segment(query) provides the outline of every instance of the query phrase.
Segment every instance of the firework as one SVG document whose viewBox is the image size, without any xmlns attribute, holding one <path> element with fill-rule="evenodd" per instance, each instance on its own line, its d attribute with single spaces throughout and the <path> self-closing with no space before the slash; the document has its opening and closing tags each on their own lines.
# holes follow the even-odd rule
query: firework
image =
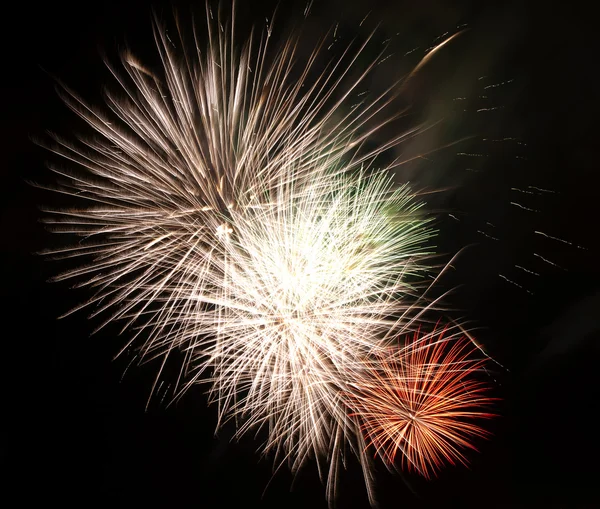
<svg viewBox="0 0 600 509">
<path fill-rule="evenodd" d="M 418 281 L 419 271 L 424 270 L 414 259 L 423 254 L 419 247 L 429 232 L 418 218 L 418 207 L 407 188 L 390 193 L 389 183 L 378 176 L 366 179 L 336 176 L 332 181 L 316 172 L 310 182 L 295 182 L 276 199 L 281 204 L 273 209 L 255 211 L 249 219 L 246 213 L 234 216 L 232 233 L 222 241 L 222 281 L 214 300 L 219 303 L 212 315 L 194 313 L 190 316 L 199 322 L 189 327 L 193 338 L 212 326 L 216 340 L 209 347 L 198 344 L 200 355 L 208 354 L 214 369 L 214 396 L 224 408 L 247 418 L 240 432 L 265 423 L 269 429 L 268 449 L 275 449 L 289 459 L 294 471 L 311 455 L 323 455 L 337 435 L 345 436 L 349 424 L 346 410 L 339 398 L 340 387 L 362 367 L 362 360 L 382 348 L 382 338 L 403 323 L 392 316 L 407 313 L 419 294 L 410 283 L 412 278 Z M 389 216 L 389 208 L 394 204 L 405 218 Z"/>
<path fill-rule="evenodd" d="M 476 422 L 483 418 L 489 418 L 493 415 L 485 409 L 494 401 L 489 396 L 487 386 L 479 381 L 475 374 L 482 369 L 482 361 L 473 358 L 474 346 L 460 331 L 453 331 L 446 328 L 427 334 L 416 333 L 402 346 L 389 352 L 388 356 L 378 359 L 373 368 L 368 372 L 372 379 L 355 384 L 356 391 L 350 394 L 351 405 L 356 409 L 354 416 L 359 418 L 368 443 L 391 469 L 395 465 L 397 454 L 401 455 L 401 465 L 428 478 L 435 474 L 445 463 L 467 463 L 463 451 L 475 448 L 472 442 L 475 437 L 485 437 L 488 433 Z"/>
<path fill-rule="evenodd" d="M 351 415 L 344 397 L 355 380 L 367 379 L 365 359 L 382 358 L 393 336 L 416 329 L 422 313 L 437 306 L 423 298 L 425 276 L 430 274 L 428 242 L 433 232 L 417 196 L 408 186 L 394 187 L 389 173 L 397 160 L 376 171 L 370 168 L 379 155 L 417 133 L 419 128 L 389 140 L 372 150 L 364 150 L 364 141 L 391 118 L 375 119 L 394 98 L 391 92 L 349 109 L 345 104 L 373 66 L 349 84 L 343 82 L 363 47 L 347 51 L 315 76 L 315 65 L 322 48 L 318 45 L 303 67 L 295 64 L 297 39 L 288 39 L 271 57 L 269 33 L 238 48 L 233 39 L 233 28 L 207 12 L 207 52 L 179 53 L 157 21 L 154 32 L 163 68 L 155 73 L 126 51 L 120 71 L 109 66 L 121 88 L 120 94 L 106 93 L 107 113 L 93 108 L 68 90 L 64 95 L 67 103 L 97 134 L 73 144 L 57 137 L 52 150 L 80 167 L 78 171 L 53 168 L 64 180 L 56 190 L 86 202 L 81 208 L 51 211 L 56 230 L 83 237 L 75 246 L 51 252 L 56 257 L 86 257 L 89 263 L 55 278 L 59 280 L 75 278 L 96 292 L 82 307 L 95 306 L 92 316 L 105 315 L 100 325 L 119 320 L 132 332 L 127 347 L 137 341 L 143 358 L 163 357 L 163 366 L 172 350 L 184 351 L 181 391 L 198 381 L 210 382 L 210 397 L 219 407 L 219 426 L 232 417 L 239 421 L 238 436 L 260 427 L 269 434 L 264 448 L 296 471 L 310 458 L 315 458 L 331 499 L 335 496 L 336 478 L 347 446 L 358 456 L 372 497 L 370 463 L 356 415 Z M 419 464 L 418 453 L 432 456 L 423 438 L 421 449 L 409 454 L 413 464 Z M 443 371 L 432 387 L 444 387 L 453 371 Z M 186 47 L 186 37 L 180 29 L 179 46 Z M 386 394 L 373 388 L 374 401 Z M 194 31 L 193 48 L 202 47 Z"/>
</svg>

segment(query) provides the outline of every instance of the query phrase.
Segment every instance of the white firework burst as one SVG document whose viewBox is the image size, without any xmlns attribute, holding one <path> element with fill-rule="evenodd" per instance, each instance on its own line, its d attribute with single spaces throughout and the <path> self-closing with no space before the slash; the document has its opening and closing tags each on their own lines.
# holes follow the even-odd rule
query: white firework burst
<svg viewBox="0 0 600 509">
<path fill-rule="evenodd" d="M 186 387 L 199 380 L 211 381 L 211 398 L 219 404 L 219 424 L 232 417 L 242 418 L 239 434 L 261 426 L 269 431 L 265 448 L 296 470 L 313 456 L 327 482 L 329 499 L 334 497 L 336 476 L 347 445 L 360 458 L 368 488 L 372 479 L 358 426 L 340 395 L 349 382 L 360 378 L 365 359 L 384 348 L 388 337 L 411 329 L 426 304 L 421 300 L 431 231 L 419 200 L 408 187 L 394 188 L 389 172 L 398 160 L 377 171 L 369 169 L 376 157 L 419 131 L 407 132 L 367 152 L 362 143 L 373 133 L 372 120 L 393 99 L 390 92 L 345 113 L 344 106 L 372 66 L 349 85 L 343 82 L 362 47 L 333 61 L 310 82 L 321 46 L 317 47 L 302 68 L 295 64 L 297 40 L 289 38 L 271 59 L 268 34 L 256 42 L 253 37 L 239 51 L 233 40 L 233 24 L 215 30 L 209 13 L 207 52 L 178 53 L 157 22 L 154 30 L 163 70 L 155 74 L 126 52 L 122 62 L 125 73 L 110 67 L 121 87 L 121 97 L 107 93 L 108 114 L 92 108 L 71 92 L 64 95 L 69 106 L 94 129 L 98 137 L 71 143 L 57 137 L 52 150 L 80 167 L 75 171 L 52 168 L 66 179 L 56 190 L 86 201 L 82 208 L 52 211 L 58 230 L 83 236 L 80 243 L 51 253 L 60 257 L 87 257 L 90 263 L 59 276 L 57 280 L 76 278 L 96 292 L 82 307 L 96 305 L 93 315 L 107 312 L 102 324 L 121 319 L 132 332 L 129 344 L 139 341 L 143 357 L 167 357 L 174 348 L 185 352 Z M 375 130 L 391 119 L 377 121 Z M 194 32 L 195 48 L 201 46 Z"/>
<path fill-rule="evenodd" d="M 365 359 L 383 348 L 385 336 L 409 321 L 398 319 L 410 310 L 419 296 L 410 281 L 418 282 L 422 272 L 423 242 L 428 239 L 427 221 L 419 216 L 419 205 L 406 188 L 391 192 L 389 181 L 381 175 L 370 177 L 343 177 L 316 166 L 311 180 L 292 178 L 274 197 L 275 207 L 232 214 L 229 236 L 222 237 L 218 250 L 218 280 L 212 288 L 215 294 L 207 301 L 217 303 L 213 310 L 188 314 L 190 342 L 207 330 L 213 331 L 214 342 L 208 348 L 205 340 L 194 344 L 200 357 L 209 355 L 208 365 L 214 366 L 213 395 L 221 405 L 221 415 L 240 415 L 247 418 L 239 433 L 263 424 L 268 426 L 269 436 L 266 450 L 274 449 L 288 459 L 293 470 L 299 468 L 307 457 L 329 452 L 334 441 L 351 435 L 346 428 L 355 426 L 338 395 L 348 379 L 356 379 Z M 201 307 L 206 303 L 207 289 L 205 285 L 195 298 Z M 200 358 L 196 365 L 205 365 Z"/>
</svg>

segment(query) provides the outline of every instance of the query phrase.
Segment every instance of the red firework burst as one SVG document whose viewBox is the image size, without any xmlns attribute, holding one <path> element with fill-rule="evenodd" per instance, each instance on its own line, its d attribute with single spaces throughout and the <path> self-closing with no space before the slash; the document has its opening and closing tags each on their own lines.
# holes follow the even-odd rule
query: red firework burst
<svg viewBox="0 0 600 509">
<path fill-rule="evenodd" d="M 472 376 L 482 368 L 483 360 L 474 360 L 472 356 L 476 348 L 470 340 L 461 335 L 449 334 L 447 326 L 442 331 L 436 330 L 424 336 L 418 332 L 402 346 L 393 350 L 389 357 L 378 361 L 379 367 L 372 372 L 372 378 L 355 385 L 355 391 L 350 395 L 352 415 L 360 420 L 367 444 L 374 447 L 376 452 L 390 468 L 395 464 L 397 453 L 401 453 L 401 464 L 409 471 L 415 471 L 430 479 L 446 462 L 453 465 L 458 462 L 466 465 L 465 449 L 477 450 L 471 442 L 474 437 L 485 437 L 489 433 L 475 422 L 478 418 L 488 418 L 494 415 L 484 410 L 494 400 L 487 395 L 487 386 Z"/>
</svg>

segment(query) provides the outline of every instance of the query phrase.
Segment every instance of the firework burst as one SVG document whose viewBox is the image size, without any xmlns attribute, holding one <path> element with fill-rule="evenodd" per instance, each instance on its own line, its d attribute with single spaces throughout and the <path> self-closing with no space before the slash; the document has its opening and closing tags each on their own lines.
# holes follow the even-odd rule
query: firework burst
<svg viewBox="0 0 600 509">
<path fill-rule="evenodd" d="M 214 330 L 215 343 L 198 343 L 199 363 L 206 354 L 213 369 L 213 393 L 223 410 L 247 418 L 239 433 L 263 423 L 270 429 L 267 450 L 275 449 L 289 459 L 293 470 L 301 466 L 307 457 L 329 451 L 333 441 L 342 437 L 346 440 L 348 426 L 353 427 L 339 398 L 340 389 L 361 365 L 364 358 L 382 349 L 382 337 L 409 321 L 397 318 L 408 313 L 419 294 L 415 287 L 425 269 L 417 260 L 424 256 L 421 245 L 428 237 L 425 220 L 419 220 L 418 204 L 406 188 L 391 192 L 390 183 L 379 176 L 368 178 L 318 175 L 318 170 L 307 183 L 296 180 L 276 197 L 277 207 L 234 216 L 230 236 L 221 240 L 222 282 L 213 300 L 218 303 L 211 315 L 206 312 L 189 315 L 198 322 L 190 325 L 191 339 L 208 329 Z M 205 290 L 198 300 L 206 301 Z M 391 211 L 395 207 L 398 213 L 395 217 Z"/>
<path fill-rule="evenodd" d="M 427 334 L 416 333 L 404 345 L 390 352 L 388 356 L 379 359 L 368 373 L 373 380 L 363 380 L 355 385 L 356 391 L 350 394 L 351 405 L 356 409 L 354 416 L 359 418 L 368 443 L 391 469 L 395 465 L 397 454 L 401 455 L 401 464 L 409 471 L 415 471 L 429 479 L 446 463 L 466 463 L 464 449 L 476 449 L 472 443 L 474 438 L 487 436 L 487 432 L 477 424 L 478 420 L 493 417 L 487 409 L 493 400 L 488 395 L 488 387 L 477 379 L 475 373 L 481 370 L 483 362 L 472 357 L 475 350 L 473 344 L 459 332 L 446 328 Z"/>
<path fill-rule="evenodd" d="M 358 419 L 385 424 L 375 412 L 352 415 L 343 396 L 356 380 L 367 380 L 365 359 L 383 358 L 392 337 L 416 329 L 422 313 L 437 306 L 424 299 L 431 249 L 427 247 L 433 232 L 418 197 L 408 186 L 394 187 L 390 174 L 398 159 L 376 171 L 371 169 L 378 156 L 419 132 L 416 128 L 370 150 L 364 148 L 365 139 L 392 119 L 374 120 L 394 98 L 390 91 L 370 102 L 346 109 L 346 102 L 373 66 L 349 84 L 344 81 L 362 48 L 346 52 L 314 77 L 319 45 L 303 66 L 295 65 L 297 40 L 289 39 L 270 58 L 269 34 L 240 48 L 234 43 L 233 26 L 214 19 L 208 9 L 207 52 L 178 52 L 157 21 L 154 32 L 163 69 L 155 73 L 126 51 L 120 72 L 109 66 L 120 87 L 120 94 L 107 93 L 108 114 L 91 107 L 69 90 L 64 95 L 66 102 L 97 134 L 74 144 L 56 137 L 52 150 L 80 168 L 76 171 L 53 168 L 64 180 L 56 190 L 86 202 L 81 208 L 49 211 L 56 230 L 83 237 L 75 246 L 50 252 L 55 257 L 86 257 L 90 263 L 55 278 L 59 280 L 76 278 L 96 294 L 79 308 L 95 306 L 92 316 L 105 315 L 100 325 L 119 320 L 133 333 L 125 348 L 137 341 L 143 358 L 163 358 L 163 366 L 172 350 L 184 351 L 181 391 L 198 381 L 210 382 L 210 397 L 219 407 L 219 427 L 229 418 L 239 420 L 238 436 L 258 427 L 268 430 L 265 448 L 296 471 L 310 458 L 316 459 L 331 501 L 335 495 L 336 479 L 347 446 L 360 460 L 372 498 L 370 464 Z M 422 437 L 414 450 L 405 453 L 413 466 L 438 457 L 431 451 L 445 443 L 441 433 L 457 434 L 440 418 L 430 434 L 422 427 L 411 433 Z M 462 382 L 463 374 L 450 366 L 425 372 L 441 379 L 420 378 L 418 383 L 435 391 Z M 360 409 L 378 404 L 390 391 L 384 386 L 364 389 L 373 402 L 360 398 Z M 431 412 L 435 405 L 405 387 L 406 404 Z M 414 376 L 421 349 L 412 347 L 405 367 Z M 434 359 L 451 362 L 458 353 L 445 358 L 433 346 Z M 369 424 L 369 437 L 379 440 L 376 424 Z M 384 409 L 399 405 L 397 391 Z M 443 445 L 443 455 L 451 455 L 452 447 Z M 186 47 L 185 35 L 179 30 L 181 47 Z M 193 48 L 202 47 L 194 31 Z M 393 445 L 406 448 L 394 434 Z"/>
</svg>

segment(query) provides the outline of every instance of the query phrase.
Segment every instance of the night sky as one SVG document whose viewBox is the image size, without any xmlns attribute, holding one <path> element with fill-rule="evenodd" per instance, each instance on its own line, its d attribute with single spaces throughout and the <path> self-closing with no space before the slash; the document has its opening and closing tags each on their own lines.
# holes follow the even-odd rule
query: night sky
<svg viewBox="0 0 600 509">
<path fill-rule="evenodd" d="M 480 453 L 469 454 L 470 467 L 447 467 L 435 481 L 389 474 L 378 464 L 379 497 L 382 509 L 443 507 L 488 508 L 536 507 L 575 508 L 600 507 L 597 409 L 600 393 L 600 271 L 598 267 L 598 226 L 597 89 L 594 15 L 584 1 L 536 6 L 534 2 L 398 2 L 317 0 L 305 25 L 310 35 L 338 23 L 344 40 L 363 38 L 380 22 L 374 45 L 389 41 L 391 57 L 372 77 L 369 88 L 380 91 L 412 68 L 435 38 L 465 24 L 470 28 L 407 87 L 402 99 L 413 106 L 407 122 L 444 118 L 443 126 L 407 148 L 407 154 L 468 137 L 464 142 L 436 152 L 426 161 L 401 168 L 397 176 L 423 187 L 452 188 L 431 198 L 432 207 L 440 211 L 438 250 L 444 256 L 470 245 L 444 285 L 459 285 L 451 304 L 480 329 L 478 338 L 505 369 L 491 365 L 499 417 L 490 423 L 491 440 L 477 442 Z M 59 79 L 95 104 L 100 104 L 101 87 L 110 81 L 100 51 L 113 60 L 126 42 L 142 60 L 152 59 L 151 6 L 168 19 L 170 3 L 139 1 L 90 3 L 47 2 L 41 5 L 20 2 L 4 7 L 2 104 L 2 255 L 3 365 L 2 507 L 222 508 L 326 508 L 324 490 L 311 463 L 294 480 L 285 467 L 271 479 L 272 461 L 256 453 L 262 435 L 231 444 L 229 427 L 215 436 L 216 409 L 207 406 L 203 387 L 192 388 L 178 403 L 168 406 L 169 394 L 160 393 L 145 407 L 158 365 L 129 366 L 131 355 L 112 360 L 128 337 L 114 324 L 92 335 L 99 321 L 88 320 L 85 311 L 57 321 L 58 316 L 86 299 L 86 290 L 46 281 L 70 265 L 46 260 L 35 252 L 64 244 L 65 238 L 45 231 L 40 206 L 65 206 L 64 198 L 31 186 L 28 182 L 51 183 L 53 177 L 44 164 L 52 157 L 32 142 L 49 130 L 70 136 L 82 132 L 82 123 L 61 103 L 54 88 Z M 358 466 L 351 461 L 340 479 L 339 509 L 368 507 Z M 265 22 L 276 2 L 239 0 L 240 30 Z M 302 22 L 304 2 L 282 2 L 276 22 L 276 37 Z M 529 185 L 554 192 L 521 196 L 519 190 Z M 535 230 L 569 241 L 573 246 L 538 235 Z M 530 213 L 510 203 L 517 202 L 540 212 Z M 175 2 L 184 15 L 191 2 Z M 517 264 L 540 274 L 520 273 Z M 522 289 L 501 278 L 498 273 L 519 284 Z M 559 265 L 551 266 L 533 252 Z M 493 222 L 495 233 L 484 227 Z"/>
</svg>

